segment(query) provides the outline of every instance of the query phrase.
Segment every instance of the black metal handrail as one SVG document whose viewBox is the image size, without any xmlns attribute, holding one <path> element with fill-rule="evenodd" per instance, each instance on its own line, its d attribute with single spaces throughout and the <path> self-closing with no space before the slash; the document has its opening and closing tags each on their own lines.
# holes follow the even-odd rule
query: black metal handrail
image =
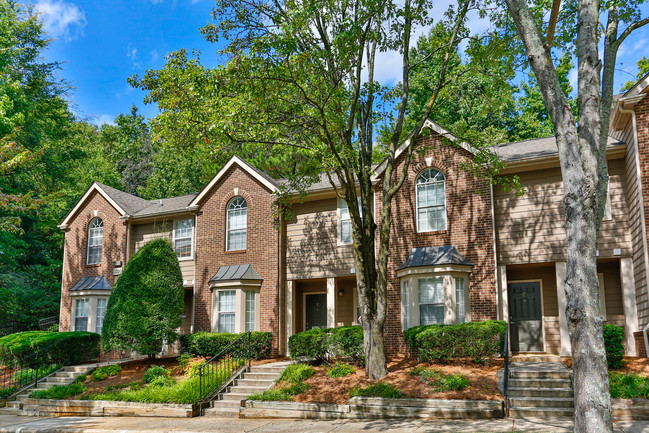
<svg viewBox="0 0 649 433">
<path fill-rule="evenodd" d="M 29 322 L 10 320 L 12 321 L 5 322 L 0 324 L 0 336 L 8 335 L 13 334 L 18 332 L 22 332 L 34 329 L 34 324 Z"/>
<path fill-rule="evenodd" d="M 42 348 L 27 356 L 14 361 L 9 365 L 4 366 L 0 371 L 0 399 L 8 398 L 30 385 L 34 384 L 34 388 L 38 388 L 38 382 L 63 366 L 69 363 L 70 357 L 68 353 L 64 353 L 60 350 L 52 351 L 52 348 L 65 342 L 75 336 L 69 336 Z"/>
<path fill-rule="evenodd" d="M 246 332 L 219 352 L 219 353 L 208 360 L 198 368 L 198 399 L 197 403 L 207 402 L 222 390 L 242 369 L 250 367 L 252 359 L 256 356 L 252 353 L 251 338 L 251 332 Z"/>
<path fill-rule="evenodd" d="M 509 364 L 510 362 L 508 342 L 509 340 L 509 324 L 506 324 L 505 336 L 504 345 L 504 351 L 503 355 L 504 359 L 504 381 L 503 385 L 504 391 L 504 403 L 505 417 L 509 417 L 509 400 L 508 396 L 509 376 Z"/>
<path fill-rule="evenodd" d="M 38 320 L 38 325 L 40 329 L 41 330 L 45 331 L 49 329 L 53 326 L 59 324 L 59 316 L 52 316 L 41 319 Z"/>
</svg>

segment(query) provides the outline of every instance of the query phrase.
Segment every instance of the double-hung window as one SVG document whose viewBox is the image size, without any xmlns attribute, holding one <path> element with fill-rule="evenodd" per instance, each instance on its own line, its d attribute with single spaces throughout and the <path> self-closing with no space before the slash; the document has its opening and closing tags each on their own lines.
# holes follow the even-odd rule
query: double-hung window
<svg viewBox="0 0 649 433">
<path fill-rule="evenodd" d="M 101 334 L 103 328 L 103 324 L 104 318 L 106 314 L 107 304 L 108 298 L 98 298 L 97 300 L 96 328 L 95 332 Z"/>
<path fill-rule="evenodd" d="M 351 221 L 351 217 L 348 205 L 346 201 L 340 198 L 339 203 L 339 219 L 340 241 L 341 244 L 345 244 L 352 243 L 353 239 L 352 226 Z M 360 205 L 360 198 L 359 196 L 358 201 L 359 206 L 358 207 L 362 217 L 362 209 Z"/>
<path fill-rule="evenodd" d="M 88 237 L 87 260 L 88 265 L 98 264 L 101 263 L 102 254 L 103 234 L 104 225 L 102 219 L 98 218 L 93 218 L 89 224 Z"/>
<path fill-rule="evenodd" d="M 190 219 L 176 220 L 174 224 L 174 248 L 179 259 L 184 258 L 192 258 L 192 243 L 193 223 L 193 219 L 189 218 Z"/>
<path fill-rule="evenodd" d="M 243 197 L 237 196 L 230 200 L 227 206 L 226 248 L 226 251 L 246 250 L 247 226 L 247 202 Z"/>
<path fill-rule="evenodd" d="M 87 331 L 88 325 L 89 302 L 88 298 L 75 299 L 75 304 L 74 331 Z"/>
<path fill-rule="evenodd" d="M 255 291 L 249 290 L 245 292 L 245 331 L 255 331 L 255 314 L 256 310 L 255 301 Z"/>
<path fill-rule="evenodd" d="M 425 278 L 419 279 L 419 293 L 420 325 L 444 324 L 444 284 L 442 276 L 433 278 Z"/>
<path fill-rule="evenodd" d="M 465 279 L 463 278 L 455 278 L 456 298 L 456 320 L 457 324 L 465 322 L 466 312 L 465 289 L 464 285 Z"/>
<path fill-rule="evenodd" d="M 440 171 L 432 168 L 428 168 L 418 175 L 416 180 L 417 222 L 417 232 L 424 232 L 445 230 L 447 225 L 446 214 L 445 179 L 444 174 Z"/>
<path fill-rule="evenodd" d="M 218 295 L 218 332 L 225 333 L 235 333 L 235 320 L 236 298 L 236 292 L 232 289 L 227 291 L 220 291 Z"/>
</svg>

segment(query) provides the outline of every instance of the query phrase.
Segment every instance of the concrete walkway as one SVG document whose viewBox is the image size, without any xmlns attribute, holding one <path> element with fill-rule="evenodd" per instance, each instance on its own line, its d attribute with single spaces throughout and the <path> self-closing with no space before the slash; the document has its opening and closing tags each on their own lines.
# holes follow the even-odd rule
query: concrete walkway
<svg viewBox="0 0 649 433">
<path fill-rule="evenodd" d="M 125 433 L 144 432 L 184 432 L 275 432 L 279 433 L 324 432 L 356 433 L 363 432 L 388 432 L 392 433 L 421 432 L 572 432 L 572 421 L 549 421 L 541 419 L 473 420 L 286 420 L 254 420 L 223 418 L 209 418 L 203 417 L 183 419 L 128 417 L 113 417 L 91 418 L 69 417 L 58 418 L 22 417 L 11 415 L 0 415 L 0 433 L 80 433 L 85 432 L 92 433 L 121 432 Z M 615 429 L 617 433 L 632 433 L 649 432 L 649 421 L 635 422 L 629 421 L 616 423 Z"/>
</svg>

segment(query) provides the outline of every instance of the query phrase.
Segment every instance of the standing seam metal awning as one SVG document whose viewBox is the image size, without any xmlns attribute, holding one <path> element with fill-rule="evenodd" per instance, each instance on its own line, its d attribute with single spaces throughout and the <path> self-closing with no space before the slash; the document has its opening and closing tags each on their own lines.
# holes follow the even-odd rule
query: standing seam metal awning
<svg viewBox="0 0 649 433">
<path fill-rule="evenodd" d="M 83 277 L 69 290 L 72 291 L 97 290 L 112 290 L 112 288 L 104 276 L 96 276 L 94 277 Z"/>
<path fill-rule="evenodd" d="M 473 263 L 467 259 L 459 252 L 455 246 L 451 245 L 417 248 L 412 248 L 406 259 L 397 270 L 414 267 L 454 265 L 467 266 L 473 266 Z"/>
<path fill-rule="evenodd" d="M 254 269 L 251 264 L 244 264 L 242 265 L 237 265 L 221 266 L 213 277 L 208 281 L 211 283 L 215 283 L 231 281 L 238 281 L 242 280 L 251 281 L 263 281 L 263 279 Z"/>
</svg>

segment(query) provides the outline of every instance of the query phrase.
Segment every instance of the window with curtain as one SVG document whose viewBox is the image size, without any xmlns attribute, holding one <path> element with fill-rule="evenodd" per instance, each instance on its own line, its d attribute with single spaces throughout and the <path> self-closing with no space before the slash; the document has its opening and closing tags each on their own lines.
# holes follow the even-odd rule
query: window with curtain
<svg viewBox="0 0 649 433">
<path fill-rule="evenodd" d="M 246 250 L 247 224 L 247 203 L 243 197 L 238 196 L 229 201 L 227 206 L 226 251 Z"/>
<path fill-rule="evenodd" d="M 102 219 L 96 217 L 92 219 L 89 225 L 88 236 L 87 263 L 89 265 L 101 263 L 102 254 L 103 234 L 104 225 Z"/>
<path fill-rule="evenodd" d="M 420 319 L 420 325 L 444 324 L 444 286 L 442 277 L 429 278 L 419 279 L 419 297 Z"/>
<path fill-rule="evenodd" d="M 107 303 L 108 299 L 104 298 L 97 299 L 96 331 L 94 332 L 101 334 L 103 326 L 103 321 L 106 314 Z"/>
<path fill-rule="evenodd" d="M 245 311 L 245 332 L 251 331 L 255 331 L 255 291 L 246 291 L 245 304 L 246 304 Z"/>
<path fill-rule="evenodd" d="M 446 218 L 445 193 L 445 175 L 440 171 L 433 168 L 428 168 L 418 175 L 416 181 L 417 221 L 417 228 L 418 232 L 424 232 L 440 230 L 445 230 L 447 225 Z"/>
<path fill-rule="evenodd" d="M 89 298 L 84 298 L 80 299 L 75 299 L 75 304 L 74 331 L 87 331 L 88 324 L 89 302 Z"/>
<path fill-rule="evenodd" d="M 456 320 L 457 324 L 465 322 L 466 308 L 464 278 L 455 278 L 456 296 Z"/>
<path fill-rule="evenodd" d="M 192 241 L 193 223 L 193 219 L 176 220 L 174 224 L 174 248 L 178 258 L 188 258 L 192 257 Z"/>
<path fill-rule="evenodd" d="M 230 291 L 220 291 L 218 299 L 218 332 L 235 333 L 235 316 L 236 294 L 234 290 Z"/>
</svg>

